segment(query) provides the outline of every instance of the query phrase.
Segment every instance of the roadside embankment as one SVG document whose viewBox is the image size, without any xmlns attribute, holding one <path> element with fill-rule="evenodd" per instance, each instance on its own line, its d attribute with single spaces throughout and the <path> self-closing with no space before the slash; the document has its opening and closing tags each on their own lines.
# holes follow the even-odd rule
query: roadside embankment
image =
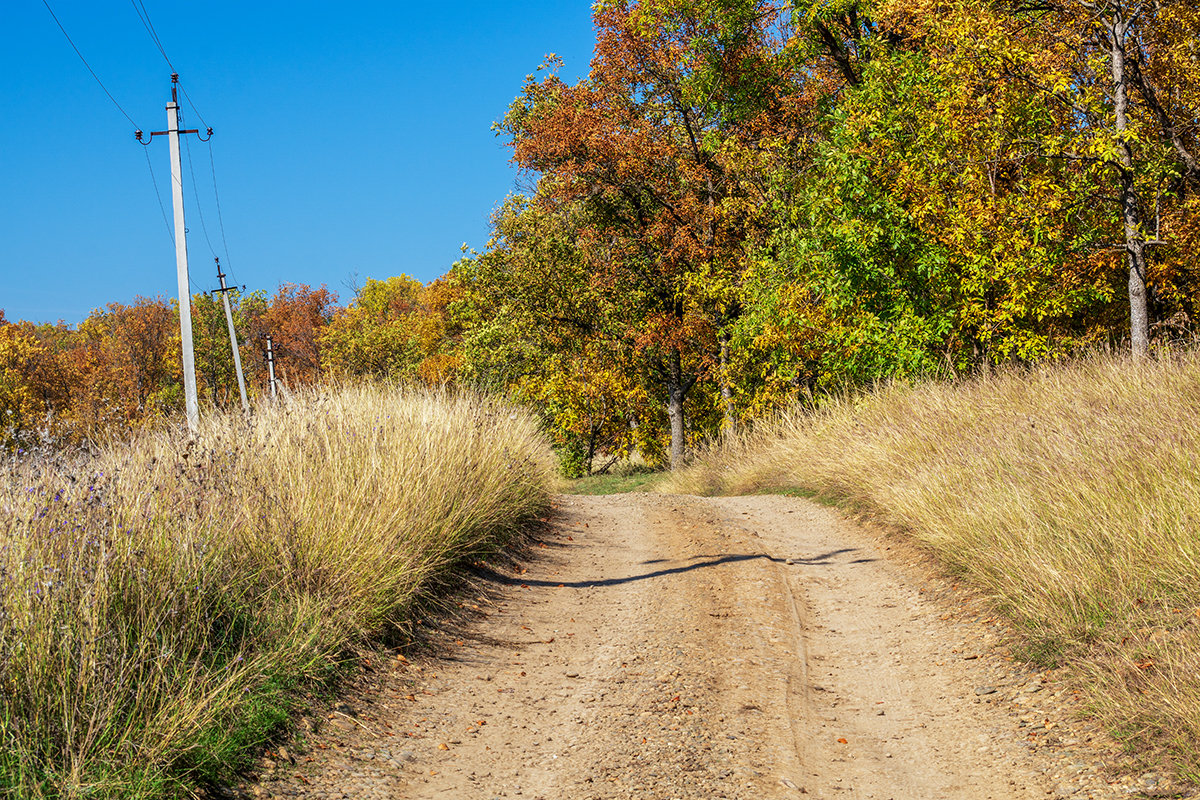
<svg viewBox="0 0 1200 800">
<path fill-rule="evenodd" d="M 1170 761 L 1189 779 L 1200 777 L 1200 445 L 1200 354 L 1187 353 L 1138 364 L 1123 358 L 1095 358 L 962 382 L 886 387 L 860 398 L 832 402 L 817 413 L 794 413 L 741 438 L 716 444 L 665 485 L 665 491 L 700 494 L 739 494 L 769 491 L 800 491 L 843 506 L 911 535 L 951 570 L 985 592 L 1014 623 L 1023 656 L 1038 663 L 1067 663 L 1088 687 L 1093 709 L 1139 758 Z"/>
<path fill-rule="evenodd" d="M 497 548 L 521 523 L 545 510 L 555 483 L 553 457 L 530 416 L 489 399 L 355 385 L 306 395 L 287 405 L 262 409 L 248 422 L 238 414 L 210 418 L 194 442 L 175 434 L 148 434 L 88 456 L 48 453 L 9 459 L 0 484 L 0 793 L 24 797 L 157 797 L 183 795 L 195 786 L 220 781 L 245 764 L 265 737 L 284 725 L 303 693 L 335 674 L 349 649 L 404 625 L 411 607 L 430 581 L 462 560 Z"/>
</svg>

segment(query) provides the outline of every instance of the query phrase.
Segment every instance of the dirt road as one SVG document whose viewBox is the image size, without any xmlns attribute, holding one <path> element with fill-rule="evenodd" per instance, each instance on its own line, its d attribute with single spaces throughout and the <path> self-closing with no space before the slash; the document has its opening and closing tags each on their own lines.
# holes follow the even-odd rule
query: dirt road
<svg viewBox="0 0 1200 800">
<path fill-rule="evenodd" d="M 1096 763 L 1103 743 L 1071 722 L 1072 700 L 1052 680 L 1017 668 L 995 646 L 999 631 L 978 602 L 967 602 L 890 549 L 890 543 L 807 501 L 781 497 L 705 499 L 650 495 L 560 498 L 554 521 L 530 560 L 510 574 L 485 574 L 463 608 L 474 617 L 433 635 L 444 644 L 442 657 L 392 664 L 378 672 L 361 696 L 331 712 L 302 754 L 272 752 L 261 783 L 246 790 L 260 796 L 351 798 L 581 798 L 961 798 L 1128 797 L 1131 787 L 1107 784 Z"/>
</svg>

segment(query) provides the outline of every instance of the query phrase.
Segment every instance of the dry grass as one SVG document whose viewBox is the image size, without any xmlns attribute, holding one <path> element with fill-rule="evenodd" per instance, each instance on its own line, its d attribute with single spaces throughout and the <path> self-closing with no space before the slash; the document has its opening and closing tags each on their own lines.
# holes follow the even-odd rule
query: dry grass
<svg viewBox="0 0 1200 800">
<path fill-rule="evenodd" d="M 328 677 L 348 648 L 405 623 L 407 613 L 427 581 L 461 560 L 494 549 L 526 519 L 545 510 L 555 481 L 553 457 L 529 415 L 487 400 L 374 387 L 349 387 L 260 412 L 249 424 L 236 415 L 210 419 L 195 443 L 171 434 L 148 435 L 90 456 L 13 458 L 0 482 L 0 794 L 23 797 L 160 797 L 184 793 L 195 784 L 226 779 L 287 716 L 300 690 Z"/>
<path fill-rule="evenodd" d="M 719 443 L 669 482 L 666 491 L 731 494 L 796 488 L 859 511 L 906 532 L 929 548 L 941 561 L 991 595 L 1022 632 L 1025 656 L 1036 661 L 1069 663 L 1090 683 L 1096 711 L 1137 751 L 1170 757 L 1189 778 L 1200 776 L 1200 452 L 1200 356 L 1193 352 L 1142 364 L 1104 357 L 961 383 L 887 387 L 862 398 L 832 402 L 819 413 L 788 416 L 743 439 Z"/>
</svg>

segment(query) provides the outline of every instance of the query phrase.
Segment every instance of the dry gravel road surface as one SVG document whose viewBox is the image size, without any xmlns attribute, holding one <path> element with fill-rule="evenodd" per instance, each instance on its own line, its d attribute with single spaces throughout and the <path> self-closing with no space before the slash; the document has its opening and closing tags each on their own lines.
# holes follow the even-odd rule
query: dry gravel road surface
<svg viewBox="0 0 1200 800">
<path fill-rule="evenodd" d="M 1123 797 L 1159 786 L 1155 774 L 1117 782 L 1101 769 L 1108 744 L 1073 718 L 1078 700 L 1050 674 L 1033 673 L 1005 657 L 1001 629 L 982 603 L 936 579 L 910 550 L 810 502 L 788 497 L 700 498 L 634 494 L 559 498 L 553 520 L 521 565 L 477 575 L 461 600 L 466 617 L 441 623 L 433 634 L 439 655 L 393 661 L 375 670 L 346 702 L 310 725 L 317 730 L 289 752 L 270 751 L 259 781 L 240 788 L 245 795 L 326 798 L 598 799 L 603 798 L 892 798 L 896 800 L 967 798 Z"/>
</svg>

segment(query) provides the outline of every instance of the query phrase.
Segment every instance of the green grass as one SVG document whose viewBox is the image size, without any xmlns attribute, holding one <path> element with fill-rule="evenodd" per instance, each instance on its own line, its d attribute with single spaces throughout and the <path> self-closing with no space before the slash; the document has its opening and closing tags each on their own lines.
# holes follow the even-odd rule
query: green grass
<svg viewBox="0 0 1200 800">
<path fill-rule="evenodd" d="M 605 495 L 635 492 L 647 492 L 652 491 L 665 480 L 669 472 L 637 472 L 632 474 L 620 475 L 607 474 L 593 475 L 570 481 L 565 493 L 579 495 Z"/>
</svg>

